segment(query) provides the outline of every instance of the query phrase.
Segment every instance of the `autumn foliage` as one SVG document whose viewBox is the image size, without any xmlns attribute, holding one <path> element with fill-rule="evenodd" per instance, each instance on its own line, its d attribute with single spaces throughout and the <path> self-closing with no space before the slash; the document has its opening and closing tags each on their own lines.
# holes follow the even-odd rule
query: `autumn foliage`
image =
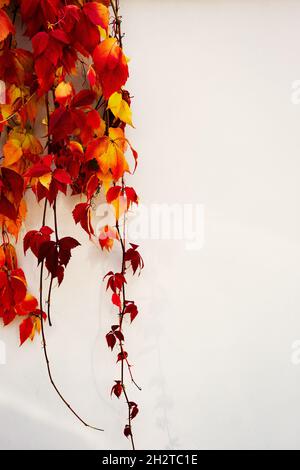
<svg viewBox="0 0 300 470">
<path fill-rule="evenodd" d="M 126 213 L 140 201 L 134 187 L 126 185 L 126 174 L 134 174 L 139 157 L 126 135 L 127 126 L 133 126 L 130 94 L 125 87 L 129 76 L 128 59 L 124 53 L 119 1 L 57 0 L 0 0 L 0 80 L 5 83 L 5 98 L 0 105 L 0 125 L 2 154 L 0 172 L 0 217 L 2 240 L 0 248 L 0 315 L 4 325 L 18 322 L 21 345 L 41 333 L 45 357 L 49 364 L 46 345 L 46 328 L 51 322 L 50 300 L 53 288 L 62 284 L 74 250 L 80 249 L 78 241 L 71 236 L 60 238 L 57 198 L 76 196 L 72 211 L 73 219 L 99 247 L 99 254 L 120 249 L 120 267 L 118 272 L 111 271 L 104 277 L 115 314 L 115 320 L 106 336 L 107 347 L 116 352 L 116 360 L 119 366 L 119 376 L 113 381 L 111 395 L 126 402 L 128 417 L 123 434 L 129 438 L 134 449 L 132 421 L 138 414 L 138 405 L 129 398 L 128 380 L 139 389 L 133 377 L 129 353 L 125 341 L 124 326 L 134 321 L 138 314 L 138 308 L 134 301 L 127 298 L 128 273 L 139 274 L 144 265 L 137 245 L 127 243 L 125 236 Z M 21 259 L 17 260 L 14 245 L 21 237 L 23 241 L 24 254 L 31 252 L 40 268 L 40 285 L 28 287 Z M 32 227 L 24 236 L 22 229 L 27 212 L 26 195 L 28 191 L 33 191 L 38 204 L 42 205 L 43 219 L 38 227 Z M 93 213 L 101 195 L 115 212 L 115 225 L 103 225 L 98 234 L 93 224 Z M 53 381 L 49 365 L 48 373 L 56 392 L 77 418 L 89 427 L 68 404 Z M 46 226 L 46 213 L 53 213 L 53 227 Z M 19 45 L 21 35 L 26 36 Z"/>
</svg>

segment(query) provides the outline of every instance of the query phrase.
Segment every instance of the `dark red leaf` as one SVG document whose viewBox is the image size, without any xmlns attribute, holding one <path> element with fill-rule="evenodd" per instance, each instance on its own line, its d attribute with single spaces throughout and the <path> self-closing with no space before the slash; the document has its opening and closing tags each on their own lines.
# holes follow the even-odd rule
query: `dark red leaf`
<svg viewBox="0 0 300 470">
<path fill-rule="evenodd" d="M 138 406 L 135 402 L 131 402 L 129 403 L 130 409 L 130 413 L 131 419 L 134 419 L 137 415 L 139 412 Z"/>
<path fill-rule="evenodd" d="M 132 435 L 131 428 L 129 425 L 126 425 L 124 429 L 124 433 L 125 437 L 129 438 Z"/>
<path fill-rule="evenodd" d="M 118 399 L 121 396 L 123 389 L 122 385 L 120 381 L 115 381 L 115 385 L 113 386 L 111 391 L 111 395 L 114 394 Z"/>
<path fill-rule="evenodd" d="M 108 333 L 106 336 L 107 343 L 109 348 L 111 348 L 112 351 L 116 343 L 116 339 L 114 334 L 112 333 Z"/>
<path fill-rule="evenodd" d="M 124 314 L 129 313 L 131 318 L 131 323 L 135 319 L 138 314 L 138 310 L 137 306 L 133 303 L 129 303 L 126 307 L 124 313 Z"/>
<path fill-rule="evenodd" d="M 0 198 L 0 214 L 12 220 L 16 220 L 17 216 L 17 212 L 13 204 L 2 194 Z"/>
<path fill-rule="evenodd" d="M 120 341 L 124 341 L 124 336 L 122 332 L 120 331 L 115 331 L 115 337 Z"/>
<path fill-rule="evenodd" d="M 125 254 L 125 260 L 126 262 L 130 262 L 133 272 L 134 275 L 139 267 L 140 271 L 144 268 L 144 262 L 141 256 L 137 250 L 138 246 L 139 245 L 131 244 L 131 248 L 128 249 Z"/>
<path fill-rule="evenodd" d="M 71 250 L 81 245 L 78 241 L 71 237 L 66 237 L 59 240 L 59 260 L 62 265 L 67 266 L 70 260 L 71 256 Z"/>
<path fill-rule="evenodd" d="M 127 359 L 128 355 L 129 354 L 125 351 L 121 352 L 118 355 L 117 363 L 118 362 L 123 361 Z"/>
<path fill-rule="evenodd" d="M 71 106 L 74 107 L 81 107 L 90 106 L 93 102 L 95 99 L 95 93 L 91 90 L 82 90 L 77 94 L 76 94 L 72 101 Z"/>
</svg>

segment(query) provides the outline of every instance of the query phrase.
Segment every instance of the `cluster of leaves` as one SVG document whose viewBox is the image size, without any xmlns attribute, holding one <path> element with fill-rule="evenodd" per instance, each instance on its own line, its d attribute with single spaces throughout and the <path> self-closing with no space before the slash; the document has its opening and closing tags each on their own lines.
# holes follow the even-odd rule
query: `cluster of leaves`
<svg viewBox="0 0 300 470">
<path fill-rule="evenodd" d="M 23 271 L 18 267 L 15 249 L 8 241 L 0 247 L 0 318 L 2 318 L 4 325 L 8 325 L 17 317 L 21 317 L 20 330 L 20 340 L 21 346 L 29 337 L 32 341 L 36 332 L 40 332 L 41 324 L 41 314 L 45 319 L 45 314 L 38 309 L 38 300 L 28 292 L 26 279 Z"/>
<path fill-rule="evenodd" d="M 138 162 L 138 155 L 126 136 L 126 126 L 133 126 L 130 95 L 125 86 L 129 75 L 128 60 L 123 51 L 119 0 L 0 0 L 0 79 L 6 84 L 5 103 L 0 103 L 0 130 L 3 147 L 0 170 L 0 219 L 2 238 L 0 253 L 0 316 L 6 326 L 17 317 L 22 317 L 20 328 L 20 340 L 21 344 L 41 330 L 46 359 L 48 364 L 44 331 L 45 322 L 43 285 L 46 268 L 49 280 L 48 314 L 54 279 L 61 285 L 72 251 L 80 245 L 72 236 L 60 238 L 58 230 L 57 199 L 61 195 L 81 196 L 81 200 L 73 209 L 74 222 L 81 225 L 90 238 L 98 238 L 99 247 L 108 252 L 118 243 L 121 254 L 121 269 L 119 273 L 110 272 L 107 276 L 107 288 L 112 292 L 112 305 L 117 308 L 118 324 L 113 325 L 106 337 L 107 343 L 111 350 L 118 346 L 117 361 L 120 365 L 120 375 L 112 389 L 112 394 L 119 398 L 124 395 L 128 409 L 128 421 L 124 430 L 125 436 L 130 438 L 133 446 L 132 420 L 138 413 L 138 405 L 128 398 L 124 370 L 128 370 L 130 378 L 135 385 L 125 345 L 124 321 L 128 317 L 132 322 L 138 314 L 138 307 L 126 297 L 127 272 L 130 268 L 134 274 L 143 268 L 143 261 L 135 244 L 127 248 L 124 234 L 120 229 L 120 218 L 124 219 L 122 226 L 126 224 L 126 214 L 133 204 L 138 204 L 137 192 L 125 183 L 125 174 L 134 173 Z M 28 232 L 23 239 L 24 252 L 31 251 L 41 269 L 40 302 L 28 293 L 25 275 L 18 266 L 12 239 L 18 239 L 27 211 L 24 197 L 27 190 L 32 190 L 39 204 L 42 200 L 44 205 L 42 228 Z M 112 207 L 115 214 L 115 227 L 105 225 L 97 235 L 93 227 L 93 209 L 100 191 Z M 27 37 L 28 45 L 26 49 L 18 46 L 16 35 L 17 30 Z M 49 208 L 53 211 L 54 228 L 46 226 L 46 215 Z M 78 77 L 83 73 L 83 86 L 78 90 Z"/>
</svg>

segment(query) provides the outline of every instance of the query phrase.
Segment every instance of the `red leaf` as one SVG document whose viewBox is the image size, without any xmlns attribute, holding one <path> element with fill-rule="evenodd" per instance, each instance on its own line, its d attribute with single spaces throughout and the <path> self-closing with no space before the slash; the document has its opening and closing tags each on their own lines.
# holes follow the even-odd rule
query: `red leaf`
<svg viewBox="0 0 300 470">
<path fill-rule="evenodd" d="M 60 286 L 64 278 L 64 273 L 65 271 L 63 266 L 58 266 L 56 274 L 57 275 L 58 285 Z"/>
<path fill-rule="evenodd" d="M 47 48 L 49 41 L 49 35 L 45 32 L 38 32 L 32 39 L 32 44 L 33 50 L 35 57 L 37 57 L 44 53 Z"/>
<path fill-rule="evenodd" d="M 21 175 L 14 171 L 8 168 L 3 168 L 1 169 L 2 177 L 2 181 L 5 190 L 9 191 L 14 193 L 14 200 L 17 205 L 19 204 L 23 196 L 24 190 L 24 181 Z"/>
<path fill-rule="evenodd" d="M 119 295 L 115 293 L 112 296 L 112 303 L 118 307 L 121 308 L 121 300 Z"/>
<path fill-rule="evenodd" d="M 92 225 L 91 225 L 90 204 L 88 203 L 78 203 L 73 211 L 73 217 L 75 221 L 76 224 L 80 223 L 83 229 L 87 232 L 89 236 L 94 235 L 94 231 Z"/>
<path fill-rule="evenodd" d="M 95 93 L 91 90 L 82 90 L 77 94 L 76 94 L 72 101 L 71 106 L 74 107 L 81 107 L 90 106 L 93 102 L 95 99 Z"/>
<path fill-rule="evenodd" d="M 84 5 L 83 10 L 85 14 L 93 24 L 101 26 L 105 31 L 108 27 L 109 21 L 109 13 L 108 8 L 100 3 L 93 2 L 89 2 Z"/>
<path fill-rule="evenodd" d="M 108 333 L 106 336 L 107 343 L 109 348 L 111 348 L 112 351 L 116 343 L 116 339 L 114 334 L 112 333 Z"/>
<path fill-rule="evenodd" d="M 61 264 L 62 265 L 67 266 L 71 258 L 71 250 L 75 248 L 81 244 L 78 241 L 71 237 L 66 237 L 59 240 L 59 260 Z"/>
<path fill-rule="evenodd" d="M 25 235 L 23 243 L 24 250 L 25 254 L 29 248 L 30 248 L 33 254 L 34 254 L 37 258 L 39 253 L 39 249 L 42 243 L 46 241 L 50 241 L 50 237 L 53 232 L 54 231 L 50 228 L 46 226 L 45 226 L 40 229 L 40 231 L 35 231 L 37 230 L 30 231 Z"/>
<path fill-rule="evenodd" d="M 129 404 L 131 415 L 130 413 L 131 419 L 134 419 L 137 415 L 139 412 L 138 405 L 134 402 L 129 402 Z"/>
<path fill-rule="evenodd" d="M 65 139 L 68 136 L 72 134 L 75 126 L 74 125 L 72 114 L 70 110 L 66 110 L 62 105 L 56 109 L 52 112 L 50 119 L 49 127 L 49 131 L 52 135 L 55 142 Z"/>
<path fill-rule="evenodd" d="M 121 352 L 118 355 L 117 363 L 118 362 L 123 361 L 127 359 L 128 355 L 129 354 L 125 351 Z"/>
<path fill-rule="evenodd" d="M 43 241 L 39 246 L 38 255 L 38 262 L 39 264 L 43 261 L 48 257 L 50 252 L 54 249 L 56 249 L 56 244 L 55 242 L 50 240 L 45 240 L 47 241 Z"/>
<path fill-rule="evenodd" d="M 111 395 L 113 394 L 118 397 L 119 399 L 123 391 L 123 389 L 122 385 L 120 381 L 114 381 L 116 382 L 114 386 L 113 386 L 111 391 Z"/>
<path fill-rule="evenodd" d="M 87 184 L 86 188 L 86 192 L 88 200 L 90 201 L 95 194 L 99 187 L 99 180 L 97 176 L 96 175 L 92 175 Z"/>
<path fill-rule="evenodd" d="M 126 187 L 125 190 L 126 195 L 127 199 L 127 208 L 129 208 L 132 202 L 133 203 L 138 204 L 138 197 L 134 188 L 130 187 Z"/>
<path fill-rule="evenodd" d="M 133 270 L 134 275 L 139 267 L 140 271 L 144 268 L 144 262 L 141 256 L 137 250 L 138 246 L 134 244 L 130 244 L 132 248 L 128 249 L 125 254 L 125 261 L 130 263 Z"/>
<path fill-rule="evenodd" d="M 124 314 L 129 313 L 131 318 L 131 323 L 135 319 L 138 314 L 138 310 L 137 306 L 133 303 L 129 303 L 126 307 L 124 313 Z"/>
<path fill-rule="evenodd" d="M 51 172 L 51 168 L 52 158 L 51 156 L 45 156 L 47 157 L 42 157 L 42 159 L 28 170 L 27 171 L 24 176 L 30 178 L 35 177 L 39 177 Z"/>
<path fill-rule="evenodd" d="M 129 438 L 132 435 L 131 428 L 129 425 L 126 425 L 124 429 L 124 433 L 125 437 Z"/>
<path fill-rule="evenodd" d="M 78 223 L 85 217 L 87 209 L 88 209 L 89 205 L 88 203 L 80 203 L 76 205 L 73 211 L 73 217 L 75 221 L 76 225 Z"/>
<path fill-rule="evenodd" d="M 61 183 L 66 184 L 71 184 L 72 182 L 71 178 L 69 174 L 66 170 L 62 169 L 56 169 L 53 174 L 53 177 L 58 181 Z"/>
<path fill-rule="evenodd" d="M 1 195 L 0 200 L 0 214 L 12 220 L 16 220 L 17 216 L 17 213 L 15 208 L 13 204 L 3 195 Z"/>
<path fill-rule="evenodd" d="M 75 248 L 78 246 L 80 246 L 80 243 L 75 239 L 71 237 L 65 237 L 60 240 L 59 245 L 62 250 L 70 250 Z"/>
<path fill-rule="evenodd" d="M 19 328 L 20 332 L 20 345 L 22 345 L 30 336 L 32 332 L 33 328 L 33 323 L 31 317 L 26 318 L 28 319 L 24 319 Z"/>
<path fill-rule="evenodd" d="M 120 341 L 124 341 L 124 336 L 122 332 L 120 331 L 115 331 L 115 333 L 114 333 L 116 338 Z"/>
<path fill-rule="evenodd" d="M 120 187 L 122 186 L 112 186 L 108 191 L 106 195 L 106 199 L 108 203 L 110 203 L 118 198 L 122 188 Z"/>
<path fill-rule="evenodd" d="M 53 232 L 53 231 L 50 227 L 46 226 L 44 226 L 40 229 L 40 233 L 41 233 L 45 236 L 50 236 Z"/>
</svg>

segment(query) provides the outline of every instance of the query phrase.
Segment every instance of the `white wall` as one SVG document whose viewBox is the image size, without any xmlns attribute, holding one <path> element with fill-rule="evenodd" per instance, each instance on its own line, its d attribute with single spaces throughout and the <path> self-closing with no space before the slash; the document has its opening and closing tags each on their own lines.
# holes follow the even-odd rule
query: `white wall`
<svg viewBox="0 0 300 470">
<path fill-rule="evenodd" d="M 300 222 L 299 156 L 300 138 L 300 106 L 291 105 L 291 83 L 300 77 L 300 3 L 296 0 L 208 0 L 190 1 L 127 0 L 122 3 L 128 55 L 132 58 L 130 87 L 135 96 L 134 112 L 137 129 L 131 136 L 141 155 L 139 170 L 133 181 L 144 203 L 191 203 L 205 205 L 205 245 L 201 251 L 186 251 L 184 241 L 145 241 L 141 244 L 147 268 L 129 289 L 140 305 L 141 315 L 129 332 L 130 348 L 135 364 L 135 374 L 143 389 L 141 395 L 133 390 L 133 397 L 140 403 L 141 413 L 135 424 L 137 448 L 245 448 L 300 448 L 300 368 L 291 359 L 293 342 L 300 338 Z M 54 328 L 48 332 L 48 344 L 56 378 L 67 397 L 85 418 L 106 429 L 103 435 L 82 428 L 60 403 L 48 384 L 40 342 L 25 345 L 19 351 L 16 325 L 0 331 L 0 339 L 6 343 L 7 363 L 1 366 L 0 448 L 129 448 L 121 433 L 127 409 L 109 396 L 112 379 L 117 378 L 117 367 L 103 340 L 112 318 L 108 299 L 101 284 L 101 277 L 110 267 L 111 259 L 89 244 L 79 228 L 74 228 L 69 212 L 75 201 L 63 201 L 60 211 L 64 219 L 62 234 L 72 234 L 84 243 L 75 253 L 63 286 L 54 294 Z M 36 295 L 38 272 L 31 269 L 33 260 L 29 255 L 23 264 Z M 39 226 L 40 213 L 36 211 L 28 219 L 27 228 Z"/>
</svg>

